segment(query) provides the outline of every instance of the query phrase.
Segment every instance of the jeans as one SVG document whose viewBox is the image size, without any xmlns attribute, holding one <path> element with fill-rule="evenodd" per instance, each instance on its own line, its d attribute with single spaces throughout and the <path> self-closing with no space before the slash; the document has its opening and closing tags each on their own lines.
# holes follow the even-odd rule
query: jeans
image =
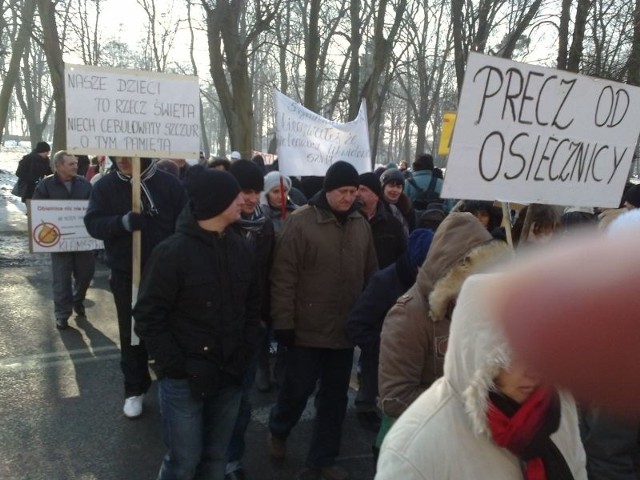
<svg viewBox="0 0 640 480">
<path fill-rule="evenodd" d="M 241 467 L 241 462 L 245 449 L 245 441 L 244 437 L 250 422 L 251 417 L 252 407 L 250 400 L 250 395 L 254 384 L 259 360 L 260 352 L 256 351 L 253 356 L 243 381 L 241 397 L 238 414 L 235 423 L 227 451 L 229 463 L 234 465 L 229 465 L 227 469 L 228 473 L 236 470 Z M 264 338 L 267 334 L 267 329 L 261 327 L 259 331 L 258 340 L 258 345 L 262 345 Z"/>
<path fill-rule="evenodd" d="M 79 252 L 63 252 L 51 254 L 53 283 L 54 309 L 56 319 L 62 319 L 66 320 L 71 316 L 74 306 L 82 305 L 88 288 L 94 275 L 95 267 L 95 259 L 92 251 L 83 251 Z"/>
<path fill-rule="evenodd" d="M 125 398 L 136 396 L 146 393 L 151 384 L 151 378 L 149 372 L 147 351 L 143 343 L 135 346 L 131 346 L 132 304 L 132 277 L 122 272 L 111 271 L 110 286 L 113 294 L 117 312 L 121 354 L 121 369 L 124 376 Z"/>
<path fill-rule="evenodd" d="M 316 414 L 307 461 L 307 467 L 320 468 L 334 465 L 336 458 L 339 454 L 343 422 L 345 417 L 348 399 L 348 393 L 353 357 L 353 349 L 331 349 L 293 346 L 288 349 L 285 379 L 276 403 L 270 412 L 269 429 L 274 437 L 285 440 L 302 415 L 309 397 L 314 391 L 319 379 L 319 390 L 316 396 Z"/>
<path fill-rule="evenodd" d="M 241 393 L 240 387 L 231 386 L 223 388 L 213 396 L 205 399 L 196 399 L 191 395 L 188 380 L 163 378 L 159 382 L 159 400 L 162 423 L 162 435 L 168 451 L 164 457 L 157 480 L 224 480 L 227 447 L 237 416 Z"/>
</svg>

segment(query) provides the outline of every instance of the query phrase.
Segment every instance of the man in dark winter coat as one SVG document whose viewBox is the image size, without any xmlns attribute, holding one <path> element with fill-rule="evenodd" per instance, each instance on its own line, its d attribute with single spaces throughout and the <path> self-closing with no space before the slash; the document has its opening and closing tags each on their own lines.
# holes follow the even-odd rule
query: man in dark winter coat
<svg viewBox="0 0 640 480">
<path fill-rule="evenodd" d="M 158 476 L 158 480 L 203 478 L 222 480 L 225 470 L 227 446 L 237 415 L 244 379 L 255 349 L 255 342 L 260 316 L 258 286 L 254 254 L 249 244 L 229 226 L 239 219 L 243 201 L 238 184 L 230 174 L 196 165 L 186 173 L 185 184 L 190 200 L 178 219 L 176 233 L 155 248 L 146 266 L 134 312 L 137 332 L 147 345 L 159 372 L 159 393 L 163 438 L 168 448 Z"/>
<path fill-rule="evenodd" d="M 406 241 L 402 223 L 389 212 L 381 200 L 382 194 L 382 186 L 380 181 L 374 173 L 369 172 L 360 175 L 357 199 L 361 205 L 360 212 L 368 221 L 371 226 L 379 269 L 383 269 L 396 261 L 406 248 Z M 357 396 L 355 401 L 358 417 L 363 424 L 377 432 L 380 422 L 376 406 L 378 353 L 371 349 L 363 349 L 360 354 L 358 362 L 359 372 L 358 379 L 359 387 Z"/>
<path fill-rule="evenodd" d="M 68 320 L 74 310 L 80 317 L 85 315 L 84 299 L 95 270 L 95 259 L 93 251 L 77 251 L 73 252 L 59 252 L 51 253 L 53 281 L 54 307 L 57 328 L 62 330 L 68 328 Z M 56 172 L 39 182 L 33 195 L 33 199 L 61 199 L 88 200 L 91 192 L 91 184 L 83 177 L 78 175 L 78 159 L 65 151 L 58 151 L 53 158 Z"/>
<path fill-rule="evenodd" d="M 269 306 L 269 271 L 271 266 L 275 234 L 273 224 L 270 218 L 264 214 L 260 205 L 260 195 L 264 187 L 264 176 L 259 166 L 253 161 L 240 159 L 232 163 L 228 173 L 234 176 L 240 187 L 243 202 L 240 219 L 232 225 L 233 230 L 248 241 L 256 257 L 258 274 L 258 297 L 261 315 L 261 327 L 259 333 L 257 351 L 245 376 L 239 412 L 228 450 L 228 459 L 226 480 L 246 479 L 241 463 L 245 448 L 244 437 L 251 418 L 250 394 L 255 380 L 258 390 L 265 391 L 270 390 L 269 347 L 270 343 L 266 326 L 270 317 Z"/>
<path fill-rule="evenodd" d="M 132 265 L 132 232 L 140 229 L 142 238 L 141 261 L 142 268 L 155 246 L 174 232 L 176 220 L 187 200 L 185 192 L 178 179 L 165 172 L 159 171 L 151 159 L 141 158 L 141 169 L 142 213 L 132 213 L 131 161 L 130 157 L 115 157 L 117 169 L 100 179 L 94 186 L 84 221 L 90 235 L 104 241 L 107 265 L 111 268 L 110 285 L 114 298 L 118 319 L 121 353 L 121 367 L 124 375 L 125 397 L 124 413 L 127 418 L 136 418 L 142 414 L 143 398 L 151 383 L 148 367 L 148 356 L 144 344 L 131 345 Z"/>
<path fill-rule="evenodd" d="M 407 249 L 396 262 L 377 272 L 371 279 L 353 307 L 346 325 L 346 332 L 349 339 L 361 349 L 361 356 L 364 360 L 361 366 L 360 387 L 355 401 L 361 420 L 379 428 L 380 422 L 376 408 L 378 392 L 378 367 L 380 344 L 380 335 L 385 316 L 400 296 L 406 292 L 414 283 L 419 269 L 427 255 L 434 233 L 427 229 L 416 229 L 410 235 Z"/>
<path fill-rule="evenodd" d="M 357 170 L 347 162 L 338 161 L 328 169 L 322 190 L 311 199 L 309 204 L 294 211 L 289 217 L 277 242 L 274 262 L 271 275 L 271 310 L 276 340 L 288 347 L 285 381 L 270 415 L 269 453 L 274 460 L 284 460 L 286 453 L 286 439 L 304 411 L 309 396 L 315 391 L 318 380 L 320 385 L 316 401 L 316 422 L 307 459 L 310 475 L 321 475 L 328 480 L 348 479 L 350 474 L 334 463 L 340 451 L 342 426 L 346 411 L 353 354 L 353 347 L 346 337 L 344 328 L 349 312 L 368 279 L 377 269 L 374 243 L 368 223 L 357 211 L 354 204 L 359 183 Z"/>
<path fill-rule="evenodd" d="M 382 186 L 377 176 L 372 173 L 364 173 L 359 176 L 359 186 L 357 194 L 357 200 L 361 205 L 360 212 L 368 221 L 371 226 L 379 268 L 383 269 L 396 261 L 406 248 L 406 240 L 402 223 L 387 210 L 382 200 Z"/>
<path fill-rule="evenodd" d="M 45 176 L 53 174 L 49 159 L 49 155 L 51 148 L 47 142 L 42 141 L 37 143 L 36 148 L 30 153 L 26 155 L 20 160 L 16 174 L 18 181 L 24 185 L 21 199 L 25 204 L 27 199 L 31 199 L 35 190 L 37 183 L 42 180 Z"/>
</svg>

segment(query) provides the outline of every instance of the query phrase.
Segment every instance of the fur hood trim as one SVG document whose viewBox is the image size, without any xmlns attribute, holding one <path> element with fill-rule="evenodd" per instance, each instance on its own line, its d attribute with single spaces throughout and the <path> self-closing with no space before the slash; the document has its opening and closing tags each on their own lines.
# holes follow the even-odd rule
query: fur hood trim
<svg viewBox="0 0 640 480">
<path fill-rule="evenodd" d="M 495 388 L 494 384 L 494 380 L 499 374 L 501 369 L 509 369 L 511 356 L 507 344 L 502 344 L 487 355 L 487 363 L 479 369 L 472 375 L 468 387 L 464 390 L 463 395 L 465 410 L 470 420 L 473 430 L 476 435 L 491 438 L 491 433 L 487 422 L 488 394 L 491 389 Z"/>
<path fill-rule="evenodd" d="M 430 310 L 429 314 L 432 320 L 436 322 L 444 320 L 452 303 L 456 301 L 465 280 L 471 275 L 483 272 L 499 262 L 513 256 L 513 249 L 504 242 L 497 240 L 490 240 L 473 248 L 467 253 L 462 261 L 455 265 L 442 277 L 436 282 L 428 298 Z"/>
</svg>

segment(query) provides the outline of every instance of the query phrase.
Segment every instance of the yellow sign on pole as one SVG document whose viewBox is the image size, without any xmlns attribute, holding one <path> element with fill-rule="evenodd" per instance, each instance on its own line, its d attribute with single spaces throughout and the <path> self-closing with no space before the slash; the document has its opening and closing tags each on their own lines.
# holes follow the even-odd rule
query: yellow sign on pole
<svg viewBox="0 0 640 480">
<path fill-rule="evenodd" d="M 444 112 L 443 117 L 443 122 L 441 132 L 440 140 L 438 148 L 438 155 L 448 155 L 450 152 L 452 135 L 456 119 L 456 112 Z"/>
</svg>

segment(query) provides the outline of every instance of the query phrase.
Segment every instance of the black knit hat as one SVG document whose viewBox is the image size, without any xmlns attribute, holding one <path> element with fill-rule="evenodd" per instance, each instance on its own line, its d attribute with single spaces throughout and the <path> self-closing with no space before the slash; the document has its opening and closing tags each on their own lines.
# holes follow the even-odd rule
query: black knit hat
<svg viewBox="0 0 640 480">
<path fill-rule="evenodd" d="M 236 198 L 240 192 L 240 186 L 235 178 L 225 171 L 206 168 L 200 165 L 194 165 L 187 170 L 183 183 L 189 197 L 191 207 L 194 217 L 198 220 L 206 220 L 217 216 L 228 208 Z"/>
<path fill-rule="evenodd" d="M 47 142 L 43 141 L 39 141 L 41 142 L 38 142 L 35 149 L 35 153 L 39 153 L 50 152 L 51 150 L 50 146 Z"/>
<path fill-rule="evenodd" d="M 361 186 L 365 186 L 369 189 L 379 197 L 383 196 L 382 195 L 382 187 L 379 179 L 374 173 L 369 172 L 359 175 L 359 182 Z"/>
<path fill-rule="evenodd" d="M 262 192 L 264 188 L 264 174 L 254 162 L 244 159 L 233 161 L 229 169 L 229 173 L 235 177 L 242 190 L 253 190 L 258 192 Z"/>
<path fill-rule="evenodd" d="M 640 185 L 636 185 L 626 190 L 628 191 L 624 194 L 623 201 L 628 202 L 636 208 L 640 208 Z"/>
<path fill-rule="evenodd" d="M 399 169 L 391 168 L 393 169 L 388 169 L 382 173 L 380 179 L 384 187 L 391 182 L 395 182 L 400 184 L 404 186 L 405 177 L 403 173 Z"/>
<path fill-rule="evenodd" d="M 359 185 L 359 176 L 357 171 L 354 166 L 347 162 L 343 161 L 337 161 L 329 167 L 326 173 L 323 186 L 324 190 L 328 192 L 335 189 L 347 186 L 353 186 L 357 188 Z"/>
</svg>

